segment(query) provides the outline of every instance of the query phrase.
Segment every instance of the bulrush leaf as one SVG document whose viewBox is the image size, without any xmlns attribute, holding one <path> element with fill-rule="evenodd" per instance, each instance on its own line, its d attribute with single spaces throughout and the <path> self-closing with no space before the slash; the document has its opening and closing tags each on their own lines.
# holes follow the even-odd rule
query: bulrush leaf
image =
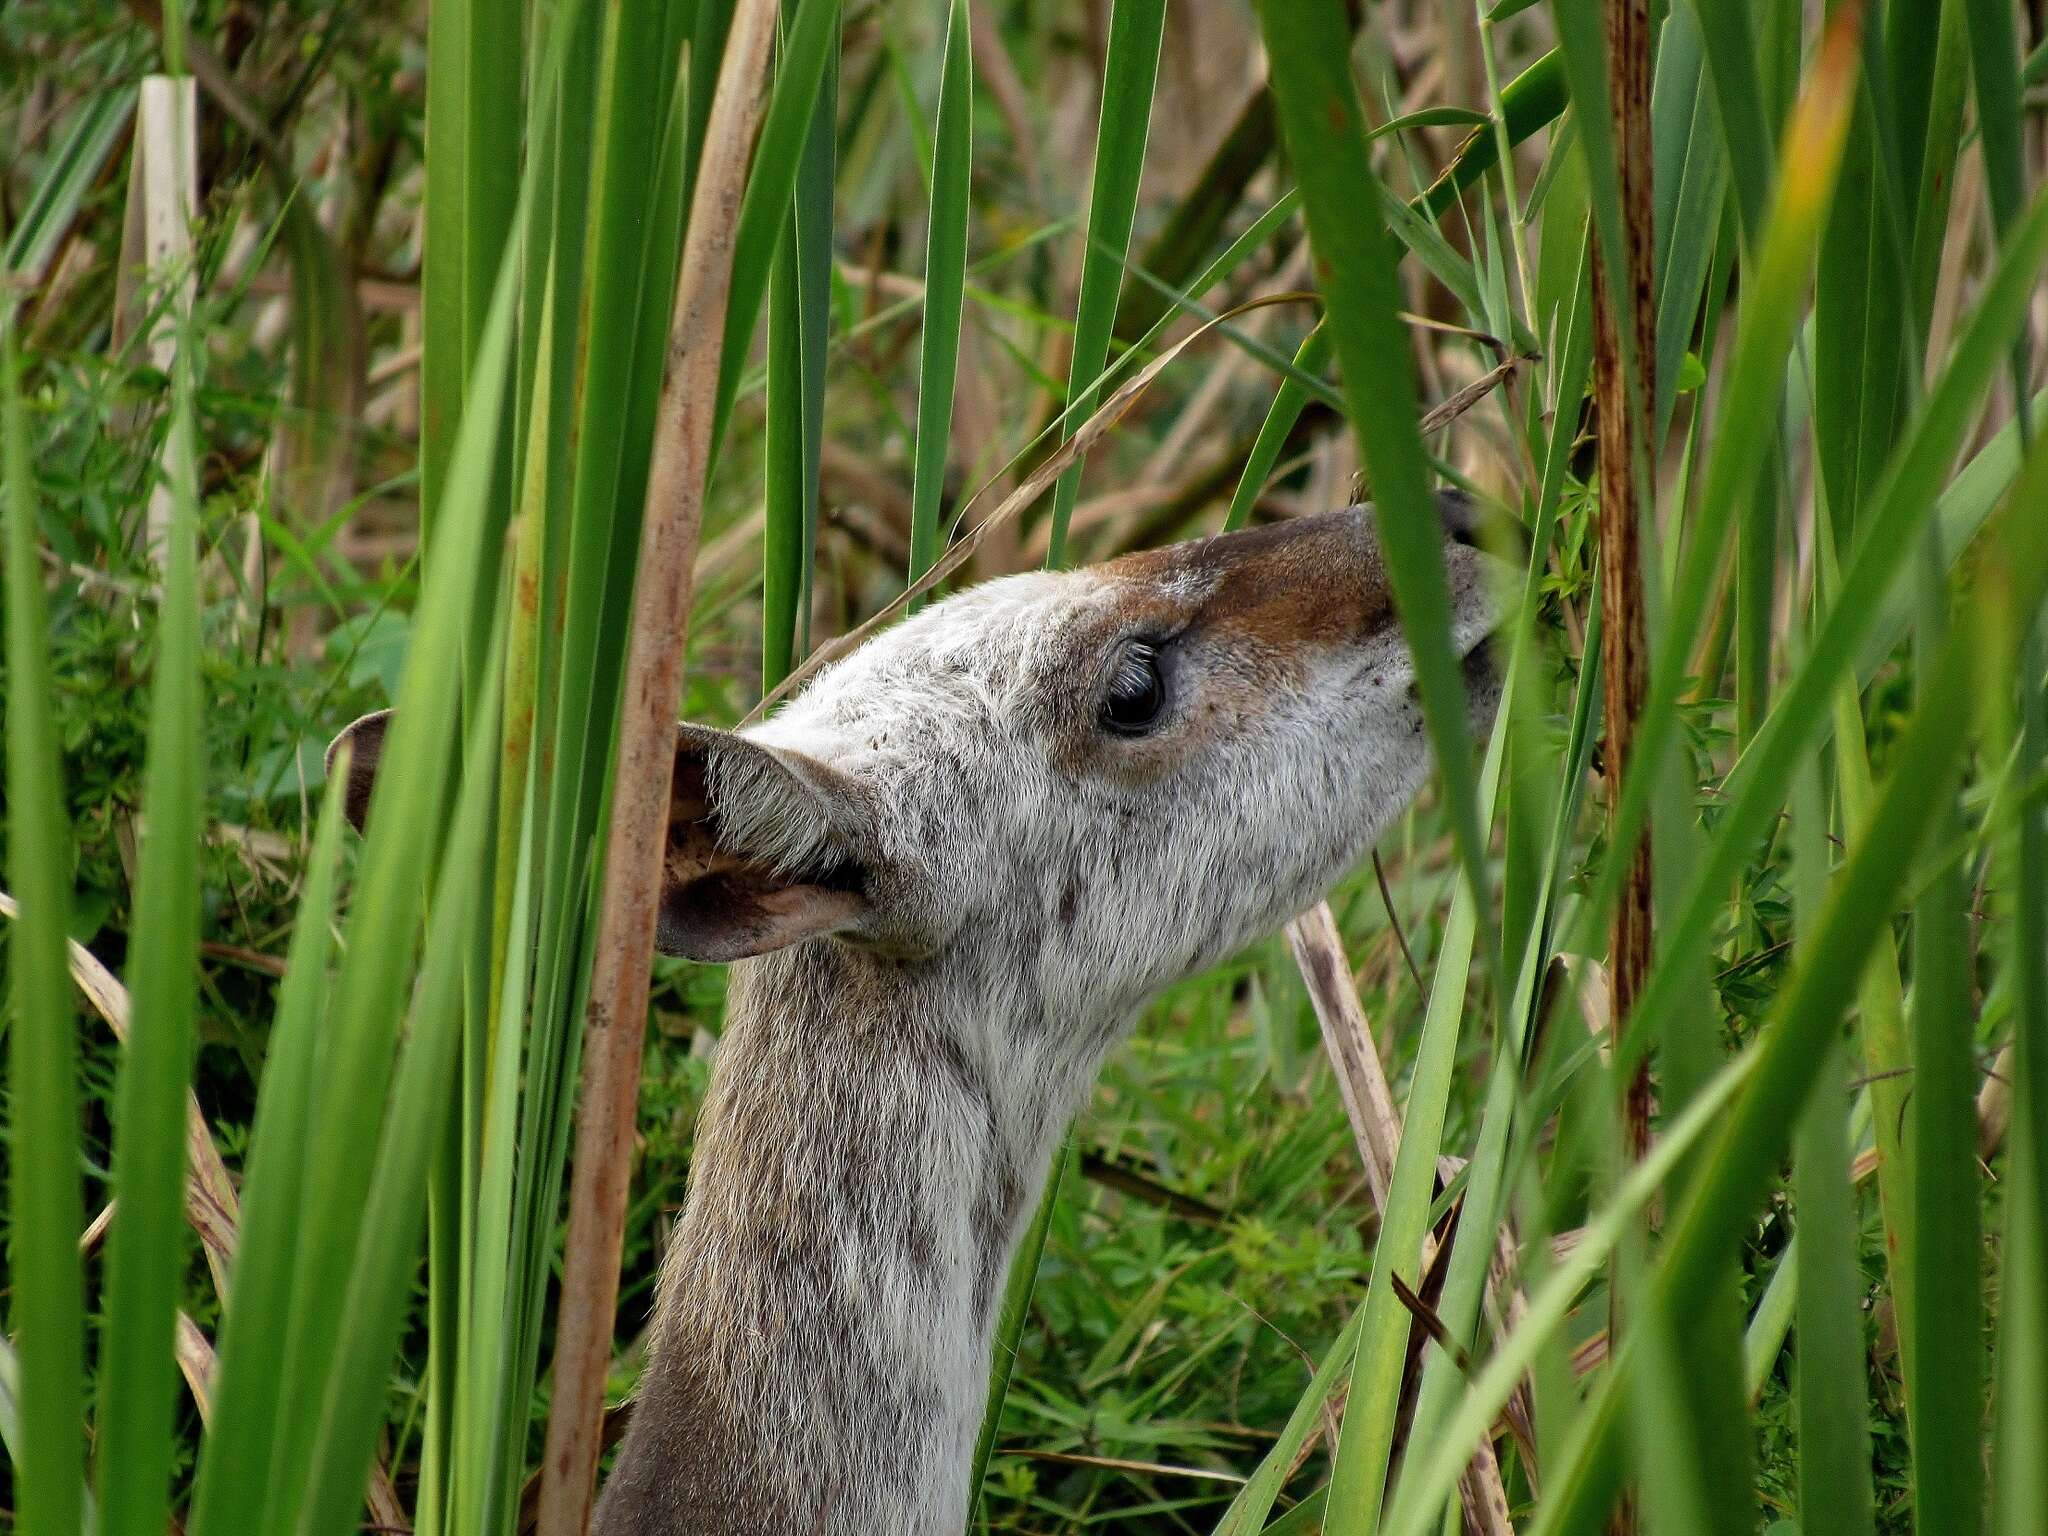
<svg viewBox="0 0 2048 1536">
<path fill-rule="evenodd" d="M 823 430 L 826 353 L 830 321 L 835 144 L 838 92 L 836 67 L 828 63 L 802 153 L 787 232 L 777 251 L 769 303 L 764 480 L 762 690 L 769 691 L 786 676 L 796 657 L 809 649 L 809 614 L 815 558 Z M 786 16 L 795 0 L 785 0 Z"/>
<path fill-rule="evenodd" d="M 2012 1070 L 2013 1116 L 2005 1168 L 2005 1220 L 2000 1283 L 1996 1434 L 1993 1462 L 1993 1518 L 2000 1536 L 2019 1536 L 2048 1504 L 2048 1461 L 2037 1454 L 2048 1433 L 2048 1222 L 2043 1213 L 2048 1204 L 2048 828 L 2038 796 L 2017 794 L 2001 797 L 1997 877 L 2009 933 L 2001 957 L 2013 1000 Z M 2018 687 L 1993 693 L 2013 745 L 2015 783 L 2037 784 L 2048 749 L 2048 705 L 2038 684 L 2045 660 L 2039 614 L 2001 612 L 2006 630 L 2023 636 Z M 1986 597 L 1998 603 L 2003 589 L 1994 585 Z"/>
<path fill-rule="evenodd" d="M 1112 0 L 1101 109 L 1098 125 L 1088 227 L 1065 404 L 1067 423 L 1085 420 L 1094 409 L 1108 353 L 1135 216 L 1165 20 L 1166 0 Z M 1055 486 L 1047 564 L 1056 568 L 1064 563 L 1067 526 L 1078 495 L 1081 469 L 1075 465 Z"/>
<path fill-rule="evenodd" d="M 1395 245 L 1375 207 L 1358 196 L 1357 189 L 1372 184 L 1361 103 L 1350 73 L 1350 33 L 1341 4 L 1261 5 L 1260 14 L 1285 134 L 1298 173 L 1330 343 L 1339 364 L 1350 420 L 1370 481 L 1381 539 L 1466 874 L 1475 892 L 1484 886 L 1481 828 L 1459 666 L 1450 644 L 1449 599 L 1438 526 L 1418 424 L 1418 385 L 1411 345 L 1402 321 Z"/>
<path fill-rule="evenodd" d="M 20 1530 L 78 1531 L 84 1463 L 83 1275 L 75 1236 L 83 1226 L 74 1008 L 65 951 L 72 852 L 60 781 L 40 540 L 12 308 L 0 310 L 0 454 L 6 538 L 6 872 L 22 911 L 8 940 L 9 1219 L 15 1239 L 9 1267 L 9 1328 L 18 1340 L 19 1378 L 9 1384 L 24 1432 L 14 1448 L 14 1514 Z M 43 1233 L 55 1240 L 21 1241 Z"/>
<path fill-rule="evenodd" d="M 1977 1172 L 1975 1022 L 1966 882 L 1957 860 L 1938 859 L 1913 908 L 1912 989 L 1909 1012 L 1913 1085 L 1908 1103 L 1915 1240 L 1913 1373 L 1908 1408 L 1914 1458 L 1914 1507 L 1919 1529 L 1973 1531 L 1982 1529 L 1983 1475 L 1981 1437 L 1983 1372 L 1981 1188 Z M 1915 648 L 1916 673 L 1926 688 L 1946 683 L 1935 666 L 1948 631 L 1948 591 L 1935 530 L 1929 527 L 1917 577 L 1921 613 Z M 1945 802 L 1932 808 L 1935 845 L 1951 842 L 1960 827 L 1955 805 Z"/>
<path fill-rule="evenodd" d="M 1244 527 L 1254 505 L 1264 489 L 1309 398 L 1309 390 L 1292 379 L 1284 379 L 1262 423 L 1235 490 L 1224 522 L 1224 532 Z M 1313 373 L 1325 365 L 1330 351 L 1327 331 L 1320 325 L 1305 338 L 1294 357 L 1294 367 L 1304 373 Z"/>
<path fill-rule="evenodd" d="M 1995 627 L 1974 623 L 1957 627 L 1943 642 L 1936 665 L 1924 669 L 1919 707 L 1893 753 L 1892 770 L 1866 832 L 1837 880 L 1816 936 L 1776 1004 L 1754 1056 L 1756 1070 L 1732 1105 L 1685 1206 L 1672 1223 L 1650 1286 L 1650 1303 L 1686 1317 L 1702 1304 L 1725 1255 L 1760 1198 L 1833 1046 L 1848 995 L 1837 980 L 1860 969 L 1880 928 L 1889 921 L 1926 835 L 1954 787 L 1963 749 L 1971 734 L 1974 677 L 2001 660 Z M 1599 1529 L 1618 1489 L 1617 1446 L 1629 1370 L 1626 1350 L 1598 1386 L 1581 1419 L 1581 1437 L 1551 1482 L 1533 1536 Z M 2032 612 L 2048 587 L 2048 527 L 2033 513 L 2048 495 L 2048 451 L 2037 449 L 2008 503 L 1999 533 L 1999 559 L 2014 611 Z"/>
<path fill-rule="evenodd" d="M 429 1162 L 439 1153 L 451 1104 L 452 1071 L 461 1034 L 463 973 L 478 925 L 486 920 L 475 870 L 486 845 L 495 809 L 495 784 L 489 774 L 471 774 L 463 787 L 434 893 L 419 982 L 396 1069 L 391 1103 L 376 1140 L 358 1245 L 341 1295 L 323 1301 L 339 1323 L 336 1350 L 315 1417 L 304 1404 L 293 1405 L 318 1425 L 293 1530 L 300 1536 L 340 1536 L 357 1528 L 361 1492 L 380 1424 L 386 1377 L 400 1337 L 415 1276 Z M 489 762 L 500 731 L 496 710 L 482 707 L 474 713 L 462 757 L 471 764 Z M 482 675 L 493 685 L 502 679 L 502 628 L 494 623 L 494 652 Z M 491 334 L 479 361 L 492 361 Z M 450 536 L 463 526 L 451 517 Z"/>
<path fill-rule="evenodd" d="M 143 804 L 145 824 L 127 988 L 133 1004 L 132 1027 L 117 1081 L 113 1179 L 118 1214 L 109 1238 L 97 1441 L 98 1491 L 108 1536 L 160 1536 L 168 1518 L 177 1378 L 170 1347 L 189 1240 L 184 1218 L 185 1098 L 191 1072 L 198 969 L 202 773 L 197 570 L 198 502 L 192 367 L 193 340 L 180 338 L 167 457 L 173 509 L 165 555 Z"/>
<path fill-rule="evenodd" d="M 1672 955 L 1686 955 L 1685 965 L 1699 963 L 1710 934 L 1698 924 L 1723 900 L 1728 883 L 1784 803 L 1783 787 L 1793 764 L 1827 728 L 1829 701 L 1883 610 L 1882 598 L 1896 578 L 1920 530 L 1935 512 L 1940 481 L 1958 447 L 1976 402 L 1996 369 L 2048 249 L 2048 196 L 2042 196 L 2009 243 L 1951 360 L 1902 442 L 1869 516 L 1860 543 L 1800 669 L 1786 682 L 1770 715 L 1722 785 L 1726 809 L 1689 888 L 1679 921 L 1665 929 L 1669 951 L 1653 973 L 1636 1010 L 1641 1026 L 1624 1046 L 1630 1054 L 1653 1043 L 1663 1011 L 1675 1005 L 1691 974 L 1671 964 Z M 1668 739 L 1672 719 L 1656 710 L 1661 691 L 1653 677 L 1650 712 L 1644 718 L 1644 743 L 1656 732 Z M 1647 800 L 1624 791 L 1621 826 L 1631 826 L 1631 799 Z"/>
<path fill-rule="evenodd" d="M 782 41 L 773 85 L 739 211 L 731 286 L 724 308 L 724 334 L 711 439 L 713 463 L 724 435 L 769 282 L 812 130 L 813 116 L 829 61 L 836 57 L 839 29 L 839 0 L 798 0 Z"/>
<path fill-rule="evenodd" d="M 1866 1423 L 1860 1285 L 1855 1259 L 1858 1221 L 1847 1139 L 1846 1078 L 1839 1041 L 1826 1051 L 1814 1094 L 1794 1138 L 1795 1193 L 1801 1254 L 1796 1286 L 1797 1400 L 1802 1531 L 1817 1536 L 1869 1536 L 1873 1526 L 1869 1436 Z M 1808 936 L 1817 930 L 1826 903 L 1831 863 L 1826 806 L 1817 765 L 1807 764 L 1800 771 L 1793 808 L 1795 882 L 1799 924 Z"/>
<path fill-rule="evenodd" d="M 949 6 L 935 134 L 931 206 L 927 231 L 924 320 L 919 353 L 917 414 L 912 483 L 909 580 L 914 582 L 931 566 L 938 554 L 940 505 L 943 495 L 959 352 L 969 218 L 974 85 L 968 0 L 953 0 Z"/>
<path fill-rule="evenodd" d="M 442 723 L 457 717 L 462 645 L 477 606 L 489 601 L 475 586 L 481 561 L 466 557 L 483 539 L 494 469 L 497 429 L 509 371 L 514 265 L 507 259 L 477 357 L 477 372 L 450 467 L 441 515 L 447 555 L 431 560 L 376 783 L 322 1071 L 314 1084 L 309 1116 L 319 1130 L 308 1146 L 288 1331 L 267 1365 L 281 1375 L 284 1400 L 297 1404 L 325 1401 L 341 1340 L 340 1293 L 352 1273 L 371 1178 L 361 1148 L 375 1142 L 384 1111 L 423 897 L 423 854 L 439 849 L 444 797 L 431 788 L 449 783 L 459 745 Z M 280 1423 L 269 1474 L 262 1530 L 287 1530 L 301 1505 L 319 1438 L 311 1414 L 293 1413 Z M 494 751 L 469 762 L 491 763 Z"/>
<path fill-rule="evenodd" d="M 301 1204 L 306 1151 L 315 1133 L 308 1111 L 329 991 L 333 911 L 345 796 L 326 795 L 310 855 L 260 1088 L 242 1188 L 242 1216 L 231 1294 L 219 1339 L 219 1370 L 212 1423 L 201 1460 L 189 1525 L 199 1535 L 255 1529 L 278 1423 L 289 1409 L 280 1399 L 281 1378 L 273 1366 L 275 1340 L 285 1336 L 297 1254 L 295 1232 Z"/>
</svg>

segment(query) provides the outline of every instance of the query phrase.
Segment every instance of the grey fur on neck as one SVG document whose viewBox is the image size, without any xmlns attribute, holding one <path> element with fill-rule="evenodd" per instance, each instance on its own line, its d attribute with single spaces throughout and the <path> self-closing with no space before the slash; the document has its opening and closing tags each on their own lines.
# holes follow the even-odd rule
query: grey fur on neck
<svg viewBox="0 0 2048 1536">
<path fill-rule="evenodd" d="M 975 966 L 932 969 L 821 939 L 735 967 L 725 1035 L 697 1135 L 688 1204 L 665 1261 L 650 1358 L 634 1417 L 594 1525 L 598 1536 L 726 1536 L 774 1530 L 836 1535 L 955 1536 L 965 1520 L 967 1463 L 985 1404 L 993 1324 L 1009 1262 L 1045 1179 L 1053 1146 L 1106 1049 L 1110 1030 L 1088 1060 L 1039 1060 L 1038 1092 L 998 1091 L 999 1075 L 1022 1070 L 1031 1039 L 1072 1039 L 1032 1018 L 993 1016 L 1016 991 L 974 984 Z M 998 1039 L 1022 1047 L 994 1060 Z M 951 1020 L 981 1025 L 966 1039 Z"/>
</svg>

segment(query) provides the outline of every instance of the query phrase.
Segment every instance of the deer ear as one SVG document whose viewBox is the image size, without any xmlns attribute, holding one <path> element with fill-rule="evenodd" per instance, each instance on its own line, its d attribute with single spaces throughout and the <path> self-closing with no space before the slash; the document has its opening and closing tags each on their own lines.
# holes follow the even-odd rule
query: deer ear
<svg viewBox="0 0 2048 1536">
<path fill-rule="evenodd" d="M 863 795 L 842 774 L 806 755 L 714 729 L 683 724 L 678 729 L 657 946 L 662 952 L 716 964 L 753 956 L 857 925 L 868 911 L 866 870 L 856 852 L 867 814 Z"/>
<path fill-rule="evenodd" d="M 324 759 L 331 783 L 336 764 L 344 745 L 349 749 L 346 779 L 340 787 L 344 797 L 344 812 L 349 822 L 360 832 L 364 829 L 376 776 L 392 711 L 384 710 L 365 715 L 346 727 L 329 745 Z"/>
</svg>

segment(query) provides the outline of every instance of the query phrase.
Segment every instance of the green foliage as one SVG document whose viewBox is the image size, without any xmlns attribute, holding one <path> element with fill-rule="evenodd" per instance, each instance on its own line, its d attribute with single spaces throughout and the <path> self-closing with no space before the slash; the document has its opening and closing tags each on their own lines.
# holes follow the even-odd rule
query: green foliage
<svg viewBox="0 0 2048 1536">
<path fill-rule="evenodd" d="M 1519 1531 L 1605 1531 L 1624 1488 L 1652 1532 L 2030 1532 L 2048 1495 L 2048 849 L 2044 836 L 2042 284 L 2041 41 L 2001 0 L 1888 0 L 1812 18 L 1788 0 L 1669 7 L 1649 63 L 1654 267 L 1641 298 L 1590 274 L 1625 262 L 1622 141 L 1598 5 L 1112 4 L 1083 15 L 1007 0 L 868 7 L 788 0 L 743 207 L 731 295 L 683 713 L 731 724 L 814 650 L 898 596 L 1146 361 L 1213 321 L 1043 506 L 986 533 L 958 582 L 1292 516 L 1369 484 L 1443 775 L 1332 906 L 1404 1125 L 1386 1210 L 1375 1209 L 1305 986 L 1278 940 L 1160 998 L 1083 1113 L 1009 1289 L 969 1524 L 987 1532 L 1439 1532 L 1483 1449 Z M 733 4 L 429 6 L 133 9 L 88 3 L 0 11 L 6 566 L 5 1009 L 0 1529 L 340 1533 L 387 1516 L 448 1536 L 515 1531 L 541 1449 L 587 968 L 665 337 Z M 724 1015 L 724 972 L 657 963 L 616 1336 L 615 1398 L 630 1390 Z M 1653 316 L 1651 357 L 1618 314 L 1646 467 L 1648 703 L 1619 782 L 1603 736 L 1593 319 L 1618 297 Z M 1474 490 L 1521 573 L 1497 649 L 1507 693 L 1482 769 L 1470 748 L 1428 493 L 1441 480 Z M 122 239 L 138 79 L 183 64 L 202 77 L 196 270 L 136 272 Z M 1656 856 L 1657 959 L 1619 1045 L 1602 1036 L 1608 919 L 1642 828 Z M 371 836 L 351 856 L 321 752 L 347 720 L 402 701 Z M 185 1228 L 189 1102 L 240 1203 L 228 1293 Z M 78 1003 L 64 940 L 128 981 L 129 1045 Z M 1662 1099 L 1649 1154 L 1622 1155 L 1618 1096 L 1644 1058 Z M 173 1337 L 219 1346 L 205 1417 L 174 1371 Z M 1442 427 L 1422 415 L 1505 361 L 1508 375 Z M 161 552 L 142 537 L 152 497 L 175 513 Z"/>
</svg>

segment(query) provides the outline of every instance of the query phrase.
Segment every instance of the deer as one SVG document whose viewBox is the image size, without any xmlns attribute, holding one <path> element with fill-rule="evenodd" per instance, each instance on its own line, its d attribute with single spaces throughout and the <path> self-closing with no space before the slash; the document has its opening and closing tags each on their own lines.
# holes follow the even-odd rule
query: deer
<svg viewBox="0 0 2048 1536">
<path fill-rule="evenodd" d="M 959 1536 L 1005 1279 L 1066 1128 L 1146 1001 L 1168 985 L 1221 962 L 1324 897 L 1405 809 L 1430 773 L 1431 753 L 1370 505 L 1129 554 L 1093 567 L 994 578 L 930 605 L 822 670 L 774 716 L 740 731 L 678 725 L 657 942 L 663 952 L 731 966 L 726 1015 L 697 1129 L 684 1206 L 663 1259 L 637 1402 L 594 1518 L 596 1536 Z M 1452 624 L 1473 724 L 1489 721 L 1500 691 L 1485 646 L 1498 614 L 1499 562 L 1475 547 L 1472 503 L 1439 493 Z M 359 823 L 384 732 L 382 714 L 350 726 L 346 795 Z"/>
</svg>

